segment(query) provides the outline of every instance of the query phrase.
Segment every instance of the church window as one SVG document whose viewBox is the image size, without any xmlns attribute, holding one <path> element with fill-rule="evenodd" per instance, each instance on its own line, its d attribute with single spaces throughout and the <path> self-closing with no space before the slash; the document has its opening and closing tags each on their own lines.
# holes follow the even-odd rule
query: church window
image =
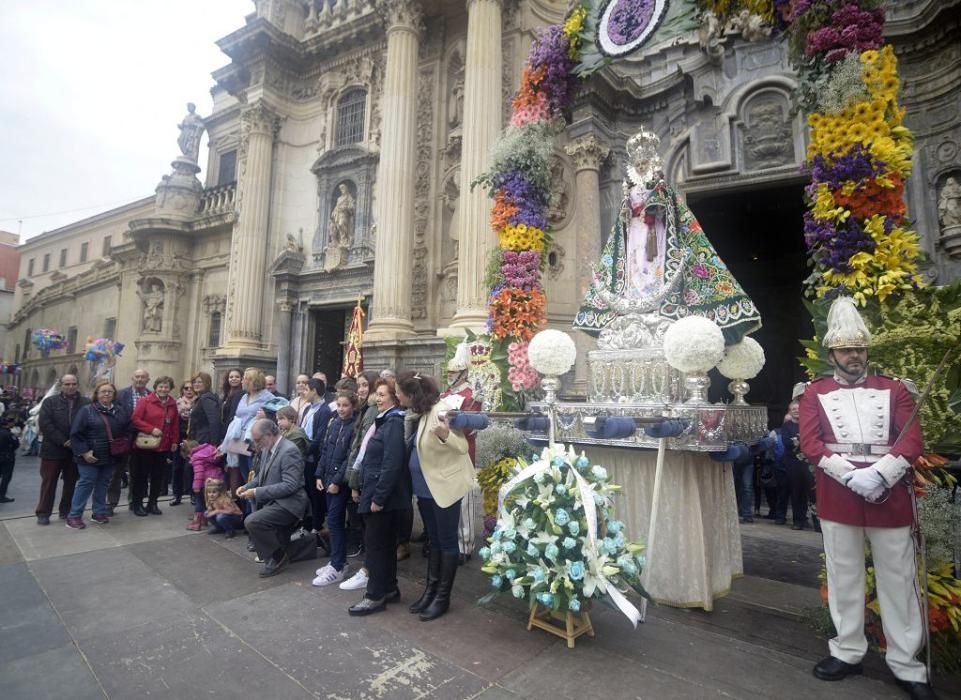
<svg viewBox="0 0 961 700">
<path fill-rule="evenodd" d="M 89 242 L 85 242 L 81 244 L 80 257 L 80 262 L 82 263 L 86 262 L 88 258 L 89 248 Z"/>
<path fill-rule="evenodd" d="M 337 103 L 336 124 L 336 135 L 335 146 L 340 147 L 348 144 L 361 142 L 364 138 L 364 124 L 367 93 L 362 89 L 355 89 L 349 91 L 342 96 Z"/>
<path fill-rule="evenodd" d="M 66 267 L 67 263 L 67 258 L 68 250 L 65 248 L 60 250 L 60 254 L 59 263 L 60 268 Z"/>
<path fill-rule="evenodd" d="M 50 265 L 50 260 L 51 258 L 50 253 L 45 253 L 43 257 L 42 272 L 45 273 L 49 271 Z"/>
<path fill-rule="evenodd" d="M 210 318 L 210 322 L 208 338 L 208 347 L 218 347 L 220 344 L 222 317 L 221 313 L 216 311 L 211 313 Z"/>
<path fill-rule="evenodd" d="M 105 318 L 104 332 L 103 337 L 107 339 L 113 339 L 115 335 L 116 331 L 116 318 Z"/>
<path fill-rule="evenodd" d="M 35 259 L 31 258 L 28 262 L 27 276 L 30 277 L 34 275 L 35 267 Z"/>
<path fill-rule="evenodd" d="M 110 255 L 112 247 L 112 237 L 108 235 L 103 239 L 102 248 L 102 257 L 107 257 Z"/>
<path fill-rule="evenodd" d="M 78 328 L 74 326 L 68 328 L 66 354 L 72 354 L 76 352 L 77 339 L 78 335 Z"/>
<path fill-rule="evenodd" d="M 231 183 L 236 180 L 236 150 L 232 150 L 221 154 L 219 160 L 219 164 L 217 184 L 219 186 Z"/>
</svg>

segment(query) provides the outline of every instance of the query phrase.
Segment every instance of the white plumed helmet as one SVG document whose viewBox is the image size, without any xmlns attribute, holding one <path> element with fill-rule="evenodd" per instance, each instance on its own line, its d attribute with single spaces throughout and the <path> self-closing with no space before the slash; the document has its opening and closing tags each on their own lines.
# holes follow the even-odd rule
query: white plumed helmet
<svg viewBox="0 0 961 700">
<path fill-rule="evenodd" d="M 448 361 L 447 368 L 447 372 L 459 372 L 468 370 L 469 356 L 469 349 L 466 341 L 462 341 L 457 347 L 453 357 Z"/>
<path fill-rule="evenodd" d="M 871 340 L 871 335 L 862 318 L 853 299 L 849 297 L 838 297 L 832 304 L 828 313 L 828 328 L 823 340 L 823 345 L 829 349 L 846 348 L 866 348 L 870 346 Z"/>
</svg>

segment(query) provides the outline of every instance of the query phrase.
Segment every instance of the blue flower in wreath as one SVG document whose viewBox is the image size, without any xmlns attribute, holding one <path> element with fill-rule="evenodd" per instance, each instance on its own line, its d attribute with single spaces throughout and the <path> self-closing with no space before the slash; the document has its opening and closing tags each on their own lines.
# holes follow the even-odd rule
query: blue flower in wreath
<svg viewBox="0 0 961 700">
<path fill-rule="evenodd" d="M 568 530 L 572 536 L 577 536 L 580 531 L 580 527 L 578 521 L 571 521 L 568 525 Z"/>
<path fill-rule="evenodd" d="M 495 540 L 499 540 L 501 536 L 502 532 L 500 527 L 499 525 L 494 528 L 494 529 L 491 535 L 491 538 Z"/>
<path fill-rule="evenodd" d="M 596 505 L 602 508 L 606 504 L 606 500 L 602 495 L 595 493 L 593 497 Z"/>
<path fill-rule="evenodd" d="M 576 467 L 581 470 L 585 469 L 590 465 L 589 461 L 586 456 L 582 455 L 576 459 L 575 464 Z"/>
<path fill-rule="evenodd" d="M 536 567 L 532 572 L 532 576 L 534 580 L 535 584 L 543 583 L 546 579 L 546 571 L 541 567 Z"/>
<path fill-rule="evenodd" d="M 607 521 L 606 526 L 609 533 L 615 534 L 620 533 L 624 527 L 624 523 L 621 521 L 612 519 Z"/>
<path fill-rule="evenodd" d="M 614 538 L 614 542 L 618 549 L 622 549 L 625 546 L 626 542 L 623 532 L 618 532 Z"/>
<path fill-rule="evenodd" d="M 570 563 L 568 569 L 568 575 L 571 580 L 578 581 L 583 579 L 586 572 L 586 569 L 583 561 L 578 560 Z"/>
<path fill-rule="evenodd" d="M 613 257 L 610 255 L 602 255 L 601 262 L 602 266 L 609 266 L 613 265 Z"/>
<path fill-rule="evenodd" d="M 533 557 L 539 557 L 540 553 L 537 547 L 533 543 L 529 543 L 526 552 L 528 556 Z"/>
<path fill-rule="evenodd" d="M 502 548 L 504 552 L 508 554 L 512 554 L 516 550 L 517 546 L 514 541 L 508 541 L 503 544 Z"/>
<path fill-rule="evenodd" d="M 615 541 L 610 538 L 604 538 L 602 542 L 603 548 L 606 554 L 610 555 L 615 553 L 619 549 L 616 544 Z"/>
<path fill-rule="evenodd" d="M 548 544 L 545 549 L 544 557 L 551 561 L 555 560 L 559 553 L 559 548 L 554 544 Z"/>
<path fill-rule="evenodd" d="M 519 585 L 514 585 L 511 589 L 512 594 L 514 597 L 519 599 L 524 597 L 525 593 L 524 587 Z"/>
<path fill-rule="evenodd" d="M 490 558 L 491 552 L 488 547 L 482 547 L 478 552 L 479 556 L 485 561 Z"/>
<path fill-rule="evenodd" d="M 637 567 L 634 562 L 632 557 L 628 555 L 623 555 L 617 558 L 617 564 L 622 570 L 625 573 L 632 576 L 637 573 Z"/>
<path fill-rule="evenodd" d="M 512 540 L 516 539 L 517 534 L 515 528 L 510 528 L 503 531 L 502 535 L 503 539 L 508 540 Z"/>
<path fill-rule="evenodd" d="M 537 599 L 539 603 L 545 607 L 553 607 L 554 597 L 551 593 L 547 592 L 542 592 L 537 594 Z"/>
<path fill-rule="evenodd" d="M 577 544 L 576 540 L 571 537 L 565 537 L 562 544 L 565 549 L 574 549 Z"/>
<path fill-rule="evenodd" d="M 530 530 L 534 530 L 536 527 L 536 525 L 532 518 L 526 518 L 523 524 L 526 529 Z"/>
<path fill-rule="evenodd" d="M 509 581 L 513 581 L 516 577 L 516 571 L 513 569 L 509 569 L 504 572 L 504 577 Z"/>
<path fill-rule="evenodd" d="M 561 456 L 555 456 L 552 460 L 552 465 L 558 467 L 563 466 L 566 462 L 565 458 Z"/>
<path fill-rule="evenodd" d="M 635 558 L 639 567 L 643 569 L 646 564 L 646 556 L 643 554 L 637 554 Z"/>
<path fill-rule="evenodd" d="M 570 522 L 570 517 L 566 510 L 562 509 L 557 509 L 554 514 L 554 520 L 556 525 L 562 527 Z"/>
<path fill-rule="evenodd" d="M 572 612 L 576 612 L 580 611 L 581 607 L 580 601 L 576 598 L 572 598 L 568 603 L 568 610 Z"/>
<path fill-rule="evenodd" d="M 493 554 L 500 552 L 502 548 L 501 543 L 497 541 L 493 541 L 490 546 L 490 552 Z"/>
<path fill-rule="evenodd" d="M 491 580 L 492 585 L 494 589 L 501 590 L 503 583 L 503 577 L 500 575 L 494 575 Z"/>
<path fill-rule="evenodd" d="M 565 485 L 563 484 L 557 484 L 554 489 L 556 494 L 558 495 L 562 495 L 566 494 L 567 489 Z"/>
<path fill-rule="evenodd" d="M 603 466 L 596 465 L 591 468 L 591 473 L 594 478 L 600 481 L 605 481 L 608 479 L 608 475 L 607 471 Z"/>
</svg>

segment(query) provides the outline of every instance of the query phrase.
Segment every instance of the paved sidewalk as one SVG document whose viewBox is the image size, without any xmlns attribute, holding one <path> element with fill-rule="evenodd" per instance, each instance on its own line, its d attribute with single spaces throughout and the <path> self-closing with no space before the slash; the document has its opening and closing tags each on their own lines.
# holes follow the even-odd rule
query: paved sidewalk
<svg viewBox="0 0 961 700">
<path fill-rule="evenodd" d="M 814 680 L 809 669 L 826 651 L 826 645 L 800 617 L 805 608 L 819 604 L 815 577 L 821 538 L 760 522 L 743 528 L 746 574 L 712 612 L 650 607 L 647 622 L 634 630 L 616 611 L 597 605 L 592 615 L 597 637 L 579 639 L 575 651 L 541 630 L 526 631 L 526 607 L 507 596 L 487 608 L 474 603 L 490 586 L 476 559 L 459 571 L 451 613 L 433 623 L 420 623 L 405 607 L 419 593 L 425 561 L 417 554 L 400 566 L 404 603 L 369 618 L 349 618 L 345 608 L 360 598 L 359 593 L 310 587 L 313 572 L 324 560 L 293 564 L 276 578 L 262 580 L 242 537 L 230 540 L 184 530 L 190 506 L 162 507 L 165 515 L 138 518 L 124 510 L 107 526 L 69 532 L 56 519 L 50 527 L 37 526 L 32 514 L 37 486 L 36 460 L 18 459 L 13 503 L 0 512 L 0 696 L 5 700 L 133 698 L 149 694 L 172 698 L 481 698 L 485 700 L 516 698 L 895 698 L 904 697 L 879 657 L 868 656 L 865 676 L 831 684 Z M 941 697 L 960 697 L 941 684 Z"/>
</svg>

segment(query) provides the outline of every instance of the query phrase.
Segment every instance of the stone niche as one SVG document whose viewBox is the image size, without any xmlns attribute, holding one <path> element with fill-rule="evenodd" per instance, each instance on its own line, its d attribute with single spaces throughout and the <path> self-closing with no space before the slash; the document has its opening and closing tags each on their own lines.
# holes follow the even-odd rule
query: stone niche
<svg viewBox="0 0 961 700">
<path fill-rule="evenodd" d="M 797 162 L 793 122 L 789 95 L 780 89 L 768 87 L 757 90 L 742 102 L 738 121 L 740 154 L 744 172 L 757 171 L 791 165 Z"/>
<path fill-rule="evenodd" d="M 311 168 L 317 179 L 319 209 L 318 214 L 318 226 L 312 239 L 311 254 L 315 264 L 329 271 L 349 265 L 361 264 L 374 255 L 374 242 L 370 231 L 372 202 L 378 155 L 361 145 L 351 145 L 326 152 L 318 158 Z M 331 226 L 331 214 L 342 194 L 341 185 L 346 187 L 354 201 L 353 230 L 345 259 L 330 260 Z"/>
</svg>

